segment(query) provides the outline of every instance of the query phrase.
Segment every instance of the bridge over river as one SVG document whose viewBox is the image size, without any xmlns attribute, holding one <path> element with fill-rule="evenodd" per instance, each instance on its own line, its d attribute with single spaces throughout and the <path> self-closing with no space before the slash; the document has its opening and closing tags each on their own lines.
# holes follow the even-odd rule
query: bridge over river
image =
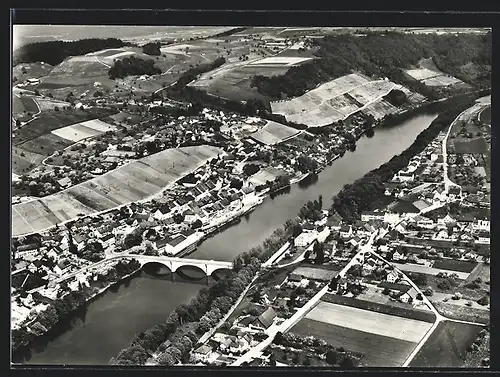
<svg viewBox="0 0 500 377">
<path fill-rule="evenodd" d="M 195 267 L 203 271 L 208 277 L 214 272 L 221 269 L 233 269 L 233 263 L 231 262 L 210 260 L 194 259 L 163 256 L 153 256 L 130 254 L 124 254 L 119 256 L 122 258 L 133 258 L 139 261 L 143 267 L 146 263 L 158 263 L 167 267 L 172 273 L 176 272 L 180 268 L 186 266 Z"/>
</svg>

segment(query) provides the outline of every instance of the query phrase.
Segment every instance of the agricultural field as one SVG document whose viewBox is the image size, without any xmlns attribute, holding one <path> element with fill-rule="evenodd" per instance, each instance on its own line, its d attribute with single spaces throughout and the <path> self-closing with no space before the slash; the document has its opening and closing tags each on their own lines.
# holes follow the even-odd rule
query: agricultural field
<svg viewBox="0 0 500 377">
<path fill-rule="evenodd" d="M 470 274 L 474 269 L 477 265 L 477 262 L 457 260 L 451 259 L 443 259 L 435 261 L 432 267 L 436 269 L 446 270 L 451 271 L 461 272 Z"/>
<path fill-rule="evenodd" d="M 440 323 L 409 365 L 411 367 L 463 367 L 464 356 L 468 348 L 476 339 L 482 327 L 478 326 L 448 321 L 445 321 Z"/>
<path fill-rule="evenodd" d="M 288 121 L 304 124 L 311 126 L 324 126 L 346 118 L 350 115 L 360 110 L 366 105 L 370 106 L 374 101 L 379 101 L 395 87 L 394 83 L 384 80 L 370 81 L 366 78 L 357 74 L 350 74 L 323 84 L 299 97 L 286 101 L 271 102 L 271 106 L 273 113 L 284 115 Z M 393 108 L 386 105 L 382 105 L 371 112 L 380 113 L 385 110 L 389 113 L 393 112 Z"/>
<path fill-rule="evenodd" d="M 301 132 L 301 131 L 287 126 L 273 121 L 268 121 L 266 125 L 258 131 L 250 135 L 251 138 L 263 144 L 268 145 L 274 145 L 287 140 L 295 136 Z"/>
<path fill-rule="evenodd" d="M 419 64 L 420 67 L 416 69 L 410 69 L 405 71 L 409 76 L 418 81 L 428 86 L 440 87 L 447 86 L 453 86 L 461 84 L 465 84 L 460 80 L 452 76 L 446 74 L 438 69 L 431 58 L 429 59 L 423 59 Z"/>
<path fill-rule="evenodd" d="M 488 147 L 486 142 L 483 137 L 479 137 L 479 138 L 455 140 L 454 143 L 454 153 L 459 154 L 474 154 L 478 153 L 482 154 L 488 152 Z"/>
<path fill-rule="evenodd" d="M 112 110 L 101 108 L 93 108 L 86 110 L 78 110 L 74 109 L 55 111 L 46 111 L 41 114 L 35 119 L 18 130 L 17 131 L 13 138 L 13 145 L 19 145 L 29 140 L 31 140 L 49 133 L 60 128 L 77 123 L 110 115 L 117 112 Z"/>
<path fill-rule="evenodd" d="M 399 109 L 388 102 L 383 100 L 372 103 L 363 109 L 362 111 L 364 114 L 373 116 L 375 120 L 379 120 L 388 114 L 393 114 L 399 112 Z"/>
<path fill-rule="evenodd" d="M 44 158 L 52 154 L 57 151 L 64 149 L 72 145 L 74 142 L 51 133 L 49 133 L 25 142 L 20 146 L 24 152 L 28 152 L 40 155 Z"/>
<path fill-rule="evenodd" d="M 432 326 L 430 322 L 425 322 L 412 319 L 389 315 L 347 306 L 321 301 L 313 310 L 306 315 L 306 318 L 317 321 L 335 325 L 373 334 L 394 338 L 410 342 L 418 343 Z"/>
<path fill-rule="evenodd" d="M 29 202 L 17 204 L 13 206 L 12 234 L 16 235 L 41 231 L 62 222 L 77 218 L 80 214 L 89 215 L 108 210 L 128 203 L 146 199 L 159 193 L 180 178 L 201 166 L 208 160 L 218 155 L 221 151 L 217 148 L 210 146 L 197 146 L 174 149 L 169 149 L 127 164 L 105 174 L 52 195 Z"/>
<path fill-rule="evenodd" d="M 338 274 L 338 270 L 336 270 L 321 268 L 302 266 L 292 272 L 308 279 L 311 279 L 323 281 L 330 281 Z"/>
<path fill-rule="evenodd" d="M 441 272 L 445 272 L 448 274 L 456 273 L 459 277 L 459 279 L 465 280 L 469 276 L 469 272 L 463 272 L 451 270 L 447 270 L 440 268 L 429 267 L 424 265 L 411 264 L 405 263 L 406 264 L 397 263 L 393 262 L 394 266 L 398 267 L 401 270 L 405 272 L 414 272 L 421 273 L 429 275 L 436 275 Z"/>
<path fill-rule="evenodd" d="M 273 56 L 250 62 L 248 65 L 252 67 L 258 67 L 275 66 L 279 67 L 283 66 L 290 67 L 300 65 L 312 59 L 310 58 L 297 57 L 287 56 Z"/>
<path fill-rule="evenodd" d="M 84 122 L 75 124 L 52 131 L 51 133 L 59 137 L 73 142 L 77 142 L 87 138 L 93 137 L 104 133 L 108 131 L 116 130 L 117 128 L 98 119 L 94 119 Z"/>
<path fill-rule="evenodd" d="M 56 107 L 61 108 L 65 106 L 69 106 L 70 105 L 68 102 L 51 99 L 49 98 L 38 97 L 37 96 L 36 101 L 41 111 L 54 110 Z"/>
<path fill-rule="evenodd" d="M 352 352 L 359 353 L 363 355 L 360 361 L 364 366 L 375 367 L 394 367 L 401 366 L 416 346 L 416 343 L 370 333 L 344 327 L 333 324 L 326 323 L 304 318 L 293 327 L 290 331 L 301 336 L 312 336 L 323 340 L 336 347 L 341 347 Z"/>
<path fill-rule="evenodd" d="M 16 174 L 21 175 L 26 173 L 41 163 L 41 162 L 46 156 L 28 151 L 17 147 L 12 145 L 11 159 L 12 163 L 12 171 Z"/>
</svg>

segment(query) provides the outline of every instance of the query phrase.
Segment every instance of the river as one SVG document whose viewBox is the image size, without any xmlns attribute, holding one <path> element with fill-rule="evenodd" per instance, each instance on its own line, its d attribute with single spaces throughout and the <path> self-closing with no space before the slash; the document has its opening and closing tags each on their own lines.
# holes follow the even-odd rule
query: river
<svg viewBox="0 0 500 377">
<path fill-rule="evenodd" d="M 190 301 L 204 285 L 204 278 L 196 284 L 176 275 L 175 283 L 164 277 L 142 271 L 139 275 L 133 277 L 109 290 L 86 306 L 58 329 L 32 347 L 30 354 L 16 361 L 33 364 L 67 364 L 72 365 L 85 364 L 104 365 L 133 339 L 134 335 L 163 320 L 179 305 Z M 374 137 L 361 137 L 354 152 L 348 152 L 321 173 L 317 182 L 307 187 L 292 186 L 290 193 L 266 199 L 264 203 L 243 218 L 241 222 L 206 240 L 188 257 L 193 258 L 231 261 L 237 255 L 261 243 L 288 219 L 296 216 L 301 206 L 307 201 L 317 199 L 321 193 L 326 209 L 331 203 L 331 199 L 346 183 L 351 183 L 403 151 L 412 144 L 418 134 L 426 128 L 438 115 L 420 115 L 396 126 L 376 129 Z M 193 271 L 188 274 L 192 276 L 197 272 Z"/>
</svg>

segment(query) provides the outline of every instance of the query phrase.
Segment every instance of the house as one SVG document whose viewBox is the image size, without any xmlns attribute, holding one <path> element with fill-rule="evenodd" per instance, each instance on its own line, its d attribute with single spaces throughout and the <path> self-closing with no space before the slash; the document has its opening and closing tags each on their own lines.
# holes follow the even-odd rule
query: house
<svg viewBox="0 0 500 377">
<path fill-rule="evenodd" d="M 451 198 L 455 198 L 460 196 L 461 194 L 461 187 L 459 186 L 451 186 L 449 189 L 449 195 Z"/>
<path fill-rule="evenodd" d="M 399 296 L 398 298 L 400 302 L 405 303 L 407 303 L 414 299 L 410 296 L 408 292 L 402 292 Z"/>
<path fill-rule="evenodd" d="M 69 177 L 65 177 L 56 181 L 59 186 L 64 189 L 65 188 L 69 187 L 71 184 L 72 183 L 70 178 Z"/>
<path fill-rule="evenodd" d="M 478 230 L 489 231 L 490 229 L 490 221 L 485 219 L 477 219 L 475 223 L 473 224 L 473 228 L 474 230 Z"/>
<path fill-rule="evenodd" d="M 417 221 L 416 225 L 421 228 L 431 229 L 435 227 L 435 225 L 434 221 L 429 218 L 423 216 L 419 216 L 417 220 Z"/>
<path fill-rule="evenodd" d="M 311 244 L 316 237 L 317 236 L 313 233 L 309 232 L 303 232 L 297 236 L 294 240 L 294 245 L 297 247 L 305 247 Z"/>
<path fill-rule="evenodd" d="M 456 223 L 456 220 L 448 214 L 447 215 L 443 217 L 438 219 L 437 222 L 437 223 L 441 225 L 445 225 L 453 223 Z"/>
<path fill-rule="evenodd" d="M 300 285 L 303 279 L 302 276 L 298 275 L 299 274 L 292 273 L 288 278 L 288 282 L 293 284 L 294 285 Z"/>
<path fill-rule="evenodd" d="M 384 213 L 382 212 L 370 211 L 372 212 L 367 212 L 362 214 L 361 216 L 361 220 L 364 222 L 367 222 L 371 220 L 383 220 L 384 218 Z"/>
<path fill-rule="evenodd" d="M 370 261 L 368 262 L 363 264 L 362 269 L 363 273 L 368 275 L 369 274 L 376 268 L 376 264 L 374 261 Z"/>
<path fill-rule="evenodd" d="M 254 326 L 258 328 L 267 329 L 273 324 L 274 320 L 277 316 L 277 314 L 274 309 L 270 307 L 256 319 L 252 326 Z"/>
<path fill-rule="evenodd" d="M 483 244 L 490 244 L 490 232 L 488 231 L 482 231 L 478 233 L 478 239 L 476 242 L 476 243 Z"/>
<path fill-rule="evenodd" d="M 399 278 L 398 273 L 394 270 L 391 271 L 391 272 L 387 274 L 386 278 L 387 282 L 391 283 L 395 283 L 398 279 Z"/>
<path fill-rule="evenodd" d="M 398 251 L 396 250 L 392 255 L 392 260 L 396 261 L 404 259 L 404 255 Z"/>
<path fill-rule="evenodd" d="M 415 176 L 413 172 L 410 172 L 402 171 L 398 173 L 398 177 L 400 181 L 409 182 L 413 182 L 415 178 Z"/>
<path fill-rule="evenodd" d="M 352 227 L 349 225 L 345 225 L 345 224 L 341 226 L 340 231 L 340 236 L 343 238 L 347 238 L 351 236 L 352 234 Z"/>
<path fill-rule="evenodd" d="M 385 223 L 392 224 L 390 225 L 398 223 L 400 220 L 400 215 L 397 213 L 385 212 L 384 214 L 383 220 Z"/>
<path fill-rule="evenodd" d="M 110 246 L 115 244 L 116 240 L 115 236 L 111 233 L 107 233 L 109 234 L 105 234 L 101 239 L 101 243 L 102 242 L 104 248 L 106 248 Z"/>
<path fill-rule="evenodd" d="M 358 236 L 356 236 L 354 237 L 348 241 L 351 245 L 356 246 L 360 244 L 361 240 L 362 239 Z"/>
<path fill-rule="evenodd" d="M 80 251 L 84 249 L 85 245 L 85 237 L 79 234 L 75 234 L 74 236 L 73 234 L 73 244 L 76 246 L 78 251 Z"/>
<path fill-rule="evenodd" d="M 158 220 L 163 220 L 169 217 L 168 214 L 169 214 L 171 210 L 169 206 L 165 204 L 164 203 L 154 214 L 154 218 Z"/>
<path fill-rule="evenodd" d="M 203 345 L 194 350 L 193 354 L 194 358 L 198 361 L 206 362 L 210 362 L 209 361 L 213 353 L 213 348 L 207 345 Z"/>
</svg>

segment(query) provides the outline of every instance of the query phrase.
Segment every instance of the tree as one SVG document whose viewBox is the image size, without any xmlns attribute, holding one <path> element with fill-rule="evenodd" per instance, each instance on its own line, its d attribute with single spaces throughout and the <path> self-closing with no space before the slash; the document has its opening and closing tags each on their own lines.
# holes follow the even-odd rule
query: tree
<svg viewBox="0 0 500 377">
<path fill-rule="evenodd" d="M 434 291 L 433 291 L 432 287 L 428 286 L 430 287 L 425 288 L 425 290 L 423 292 L 424 295 L 429 297 L 433 296 Z"/>
<path fill-rule="evenodd" d="M 340 368 L 345 369 L 350 369 L 354 367 L 355 367 L 354 360 L 348 356 L 347 356 L 339 363 Z"/>
<path fill-rule="evenodd" d="M 489 305 L 489 301 L 490 301 L 488 296 L 486 295 L 484 296 L 478 300 L 477 299 L 477 303 L 483 306 L 485 306 Z"/>
<path fill-rule="evenodd" d="M 161 354 L 157 359 L 158 364 L 162 366 L 172 366 L 176 364 L 176 360 L 174 358 L 169 352 L 164 352 L 166 353 Z"/>
<path fill-rule="evenodd" d="M 298 364 L 300 361 L 300 357 L 298 353 L 294 353 L 294 355 L 292 359 L 292 363 L 294 364 Z"/>
<path fill-rule="evenodd" d="M 423 300 L 423 297 L 421 293 L 417 293 L 416 298 L 418 300 Z"/>
<path fill-rule="evenodd" d="M 243 181 L 240 180 L 236 178 L 232 178 L 230 183 L 230 187 L 239 190 L 241 189 L 243 185 Z"/>
<path fill-rule="evenodd" d="M 316 264 L 323 264 L 324 262 L 325 255 L 324 254 L 324 247 L 322 243 L 316 242 L 313 248 L 313 250 L 315 253 L 316 254 L 315 261 Z"/>
<path fill-rule="evenodd" d="M 413 273 L 411 277 L 415 284 L 419 286 L 423 286 L 427 285 L 427 277 L 425 274 L 417 273 Z"/>
<path fill-rule="evenodd" d="M 331 365 L 336 365 L 338 362 L 338 353 L 333 350 L 328 350 L 326 354 L 326 361 Z"/>
</svg>

